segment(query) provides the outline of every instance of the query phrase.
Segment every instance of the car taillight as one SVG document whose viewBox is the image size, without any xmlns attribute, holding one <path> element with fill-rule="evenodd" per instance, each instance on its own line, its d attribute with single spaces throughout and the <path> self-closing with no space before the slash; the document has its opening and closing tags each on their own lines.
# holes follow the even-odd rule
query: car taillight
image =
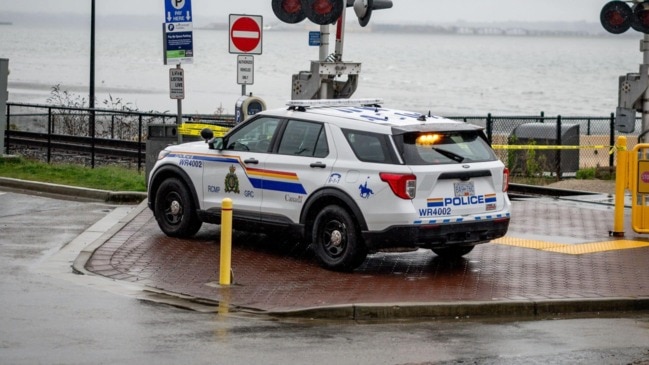
<svg viewBox="0 0 649 365">
<path fill-rule="evenodd" d="M 504 168 L 503 175 L 503 181 L 502 190 L 503 192 L 507 192 L 508 191 L 509 183 L 509 170 L 508 168 Z"/>
<path fill-rule="evenodd" d="M 416 194 L 416 176 L 412 174 L 380 173 L 380 177 L 382 181 L 387 182 L 394 194 L 400 198 L 409 200 L 410 199 L 414 199 Z"/>
</svg>

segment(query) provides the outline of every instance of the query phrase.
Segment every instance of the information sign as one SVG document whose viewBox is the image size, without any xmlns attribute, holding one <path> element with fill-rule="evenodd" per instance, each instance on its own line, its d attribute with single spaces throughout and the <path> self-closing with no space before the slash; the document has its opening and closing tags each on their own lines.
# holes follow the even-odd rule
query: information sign
<svg viewBox="0 0 649 365">
<path fill-rule="evenodd" d="M 237 76 L 238 84 L 243 85 L 250 85 L 254 84 L 254 56 L 250 55 L 237 55 Z"/>
<path fill-rule="evenodd" d="M 169 23 L 188 22 L 192 22 L 191 5 L 191 0 L 165 0 L 165 22 Z"/>
<path fill-rule="evenodd" d="M 309 34 L 309 46 L 320 46 L 321 44 L 321 32 L 317 31 L 310 31 Z"/>
<path fill-rule="evenodd" d="M 164 64 L 193 63 L 193 23 L 189 22 L 184 23 L 167 23 L 163 24 L 164 32 Z"/>
<path fill-rule="evenodd" d="M 169 71 L 170 93 L 170 99 L 185 99 L 184 74 L 184 70 L 181 68 L 171 68 Z"/>
</svg>

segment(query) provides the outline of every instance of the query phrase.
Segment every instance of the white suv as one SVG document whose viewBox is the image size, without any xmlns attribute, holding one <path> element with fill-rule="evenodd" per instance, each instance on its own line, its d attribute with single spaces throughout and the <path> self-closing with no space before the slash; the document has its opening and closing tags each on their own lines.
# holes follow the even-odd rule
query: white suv
<svg viewBox="0 0 649 365">
<path fill-rule="evenodd" d="M 482 130 L 477 126 L 429 115 L 383 108 L 378 105 L 380 100 L 344 100 L 291 101 L 288 108 L 261 112 L 233 129 L 222 138 L 214 138 L 209 129 L 202 132 L 206 141 L 170 146 L 160 153 L 148 182 L 149 205 L 162 231 L 169 236 L 188 237 L 196 233 L 204 222 L 220 224 L 222 199 L 232 198 L 234 228 L 254 232 L 293 234 L 300 240 L 311 243 L 319 262 L 325 267 L 334 270 L 352 270 L 361 264 L 369 252 L 396 247 L 429 248 L 442 257 L 459 257 L 470 252 L 474 246 L 505 235 L 509 225 L 511 204 L 507 196 L 508 171 L 489 146 Z"/>
</svg>

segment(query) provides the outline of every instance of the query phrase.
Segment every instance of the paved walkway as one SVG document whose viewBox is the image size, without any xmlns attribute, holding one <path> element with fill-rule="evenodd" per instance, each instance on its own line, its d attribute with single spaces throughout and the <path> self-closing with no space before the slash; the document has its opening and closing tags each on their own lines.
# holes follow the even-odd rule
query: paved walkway
<svg viewBox="0 0 649 365">
<path fill-rule="evenodd" d="M 353 273 L 337 273 L 320 268 L 308 249 L 299 244 L 271 241 L 264 236 L 235 232 L 232 260 L 233 286 L 219 286 L 219 226 L 206 224 L 194 239 L 174 239 L 163 235 L 145 202 L 106 238 L 87 259 L 76 262 L 79 269 L 118 280 L 142 284 L 149 288 L 179 295 L 214 306 L 215 310 L 242 311 L 316 317 L 365 319 L 391 317 L 492 316 L 496 315 L 549 316 L 562 313 L 649 310 L 649 241 L 627 228 L 624 240 L 608 237 L 613 225 L 613 206 L 575 201 L 537 198 L 514 200 L 510 230 L 506 237 L 493 243 L 480 245 L 463 259 L 450 262 L 441 260 L 429 250 L 397 253 L 379 253 L 369 256 L 363 265 Z M 626 222 L 628 227 L 630 219 L 627 213 Z"/>
</svg>

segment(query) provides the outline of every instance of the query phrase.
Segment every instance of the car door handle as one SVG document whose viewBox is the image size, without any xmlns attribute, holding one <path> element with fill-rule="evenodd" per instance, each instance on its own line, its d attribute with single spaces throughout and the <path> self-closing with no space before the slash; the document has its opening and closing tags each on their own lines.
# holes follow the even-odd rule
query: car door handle
<svg viewBox="0 0 649 365">
<path fill-rule="evenodd" d="M 315 168 L 326 168 L 326 164 L 325 164 L 321 162 L 315 162 L 317 163 L 312 163 L 311 162 L 310 167 Z"/>
<path fill-rule="evenodd" d="M 244 163 L 247 164 L 257 164 L 260 162 L 256 159 L 254 158 L 251 158 L 244 160 Z"/>
</svg>

